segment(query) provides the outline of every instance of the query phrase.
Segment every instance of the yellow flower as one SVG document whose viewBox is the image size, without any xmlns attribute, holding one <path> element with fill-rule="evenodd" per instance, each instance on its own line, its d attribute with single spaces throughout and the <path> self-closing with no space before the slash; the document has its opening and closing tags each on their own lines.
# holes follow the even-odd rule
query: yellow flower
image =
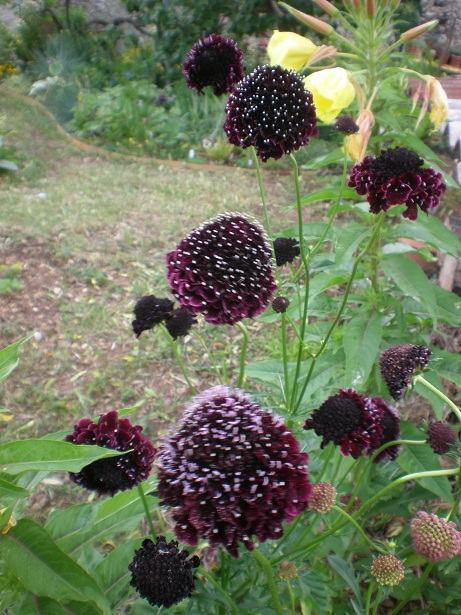
<svg viewBox="0 0 461 615">
<path fill-rule="evenodd" d="M 326 123 L 331 123 L 339 114 L 346 107 L 351 104 L 355 97 L 355 89 L 349 78 L 348 72 L 344 69 L 340 67 L 336 67 L 315 72 L 305 78 L 304 81 L 305 87 L 312 93 L 317 116 L 320 120 Z"/>
<path fill-rule="evenodd" d="M 428 81 L 431 106 L 430 118 L 435 127 L 439 128 L 442 123 L 448 119 L 448 97 L 441 83 L 436 78 L 432 77 Z"/>
<path fill-rule="evenodd" d="M 362 160 L 366 154 L 369 138 L 370 138 L 374 123 L 374 114 L 369 110 L 364 108 L 360 113 L 356 122 L 359 127 L 359 131 L 357 133 L 347 136 L 344 141 L 344 147 L 347 154 L 351 159 L 357 162 Z"/>
<path fill-rule="evenodd" d="M 281 32 L 275 30 L 267 46 L 267 51 L 271 65 L 279 65 L 286 69 L 302 70 L 307 64 L 318 48 L 311 40 L 292 32 Z"/>
</svg>

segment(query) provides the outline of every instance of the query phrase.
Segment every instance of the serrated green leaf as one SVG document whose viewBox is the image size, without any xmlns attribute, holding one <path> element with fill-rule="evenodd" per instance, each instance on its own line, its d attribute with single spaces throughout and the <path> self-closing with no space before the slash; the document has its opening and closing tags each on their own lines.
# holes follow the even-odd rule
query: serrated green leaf
<svg viewBox="0 0 461 615">
<path fill-rule="evenodd" d="M 357 315 L 344 327 L 345 331 L 343 341 L 343 345 L 345 353 L 345 362 L 346 368 L 345 372 L 346 386 L 350 386 L 355 388 L 363 386 L 366 382 L 370 374 L 378 355 L 382 336 L 381 316 L 375 311 Z"/>
<path fill-rule="evenodd" d="M 21 519 L 15 527 L 5 535 L 0 537 L 0 541 L 2 556 L 8 568 L 21 582 L 25 588 L 35 595 L 46 597 L 59 601 L 95 602 L 105 615 L 110 615 L 111 611 L 109 604 L 98 586 L 88 573 L 60 549 L 45 530 L 30 519 Z"/>
<path fill-rule="evenodd" d="M 39 439 L 26 439 L 0 444 L 0 469 L 13 474 L 29 471 L 64 471 L 77 472 L 87 465 L 99 459 L 121 455 L 119 451 L 92 445 L 78 445 L 68 442 L 61 442 Z"/>
<path fill-rule="evenodd" d="M 27 336 L 8 346 L 0 350 L 0 381 L 4 379 L 17 367 L 19 360 L 19 350 L 21 346 L 31 338 L 31 336 Z"/>
</svg>

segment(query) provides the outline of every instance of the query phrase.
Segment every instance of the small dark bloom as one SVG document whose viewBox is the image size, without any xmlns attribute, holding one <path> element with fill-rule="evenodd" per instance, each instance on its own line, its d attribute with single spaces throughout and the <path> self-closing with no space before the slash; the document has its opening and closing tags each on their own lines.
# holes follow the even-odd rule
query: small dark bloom
<svg viewBox="0 0 461 615">
<path fill-rule="evenodd" d="M 401 398 L 403 394 L 410 384 L 412 378 L 416 370 L 426 368 L 431 354 L 431 349 L 424 346 L 417 346 L 409 344 L 392 346 L 381 353 L 379 362 L 381 374 L 393 399 L 397 400 Z"/>
<path fill-rule="evenodd" d="M 340 446 L 343 454 L 357 458 L 362 454 L 367 455 L 380 446 L 383 433 L 380 423 L 382 412 L 369 398 L 350 389 L 345 389 L 329 398 L 316 410 L 312 414 L 311 418 L 305 421 L 304 429 L 314 429 L 315 433 L 323 438 L 321 445 L 322 449 L 330 442 Z"/>
<path fill-rule="evenodd" d="M 186 409 L 178 428 L 164 443 L 159 454 L 159 479 L 158 488 L 161 504 L 172 507 L 176 534 L 179 540 L 194 546 L 200 538 L 207 540 L 211 546 L 223 545 L 233 556 L 237 557 L 240 542 L 250 551 L 254 546 L 253 535 L 260 541 L 281 538 L 283 531 L 282 523 L 291 521 L 307 508 L 311 488 L 308 478 L 307 466 L 308 456 L 301 452 L 298 442 L 280 419 L 262 409 L 240 390 L 217 386 L 195 397 Z"/>
<path fill-rule="evenodd" d="M 131 450 L 127 454 L 105 459 L 101 459 L 90 464 L 77 473 L 70 473 L 71 479 L 80 486 L 96 491 L 100 494 L 114 494 L 118 491 L 129 489 L 148 478 L 154 459 L 156 451 L 150 440 L 141 435 L 142 427 L 138 425 L 134 425 L 126 418 L 119 419 L 117 411 L 111 411 L 99 417 L 97 424 L 88 418 L 81 419 L 75 426 L 74 432 L 66 437 L 65 440 L 77 444 L 96 445 L 120 451 Z"/>
<path fill-rule="evenodd" d="M 165 320 L 165 326 L 169 333 L 175 341 L 179 337 L 186 336 L 191 328 L 197 321 L 195 316 L 186 308 L 180 308 L 174 310 L 171 315 Z"/>
<path fill-rule="evenodd" d="M 200 95 L 204 87 L 211 86 L 216 96 L 232 92 L 235 84 L 244 78 L 243 54 L 232 39 L 216 34 L 212 34 L 197 41 L 188 53 L 183 66 L 183 71 L 189 87 L 197 90 Z"/>
<path fill-rule="evenodd" d="M 451 447 L 456 441 L 456 433 L 445 423 L 440 421 L 436 421 L 431 423 L 428 430 L 427 443 L 430 445 L 434 452 L 441 455 L 447 453 Z"/>
<path fill-rule="evenodd" d="M 151 329 L 156 325 L 160 323 L 170 316 L 173 310 L 173 302 L 166 298 L 158 298 L 153 295 L 149 295 L 141 298 L 136 304 L 134 308 L 135 320 L 132 321 L 133 330 L 138 338 L 143 331 Z"/>
<path fill-rule="evenodd" d="M 282 266 L 288 263 L 292 263 L 295 258 L 300 255 L 300 249 L 299 244 L 297 239 L 291 238 L 276 238 L 274 241 L 274 250 L 276 262 L 276 266 Z"/>
<path fill-rule="evenodd" d="M 389 442 L 400 439 L 400 416 L 397 410 L 388 404 L 380 397 L 374 397 L 370 400 L 378 410 L 380 415 L 379 422 L 382 432 L 381 440 L 375 448 L 376 449 Z M 388 459 L 389 460 L 393 460 L 398 456 L 400 449 L 400 445 L 394 445 L 387 448 L 378 455 L 375 460 L 375 463 Z"/>
<path fill-rule="evenodd" d="M 285 313 L 287 310 L 289 306 L 289 301 L 286 297 L 280 296 L 274 299 L 272 303 L 272 307 L 275 312 L 280 313 Z"/>
<path fill-rule="evenodd" d="M 338 117 L 334 125 L 335 129 L 347 135 L 355 134 L 359 131 L 359 127 L 352 117 L 348 115 L 342 115 Z"/>
<path fill-rule="evenodd" d="M 243 148 L 254 146 L 259 157 L 265 162 L 269 158 L 277 159 L 298 149 L 309 142 L 309 138 L 317 134 L 315 108 L 311 93 L 305 89 L 301 76 L 293 70 L 286 70 L 279 66 L 264 65 L 258 67 L 239 83 L 227 102 L 224 128 L 230 143 Z"/>
<path fill-rule="evenodd" d="M 179 551 L 177 541 L 167 542 L 164 536 L 158 536 L 155 543 L 149 539 L 144 540 L 140 549 L 136 550 L 134 558 L 128 567 L 132 575 L 131 584 L 150 605 L 167 608 L 190 596 L 195 588 L 195 580 L 192 569 L 200 565 L 200 560 L 198 556 L 188 557 L 189 553 L 185 550 Z"/>
<path fill-rule="evenodd" d="M 379 156 L 368 156 L 362 161 L 354 166 L 350 176 L 348 185 L 355 188 L 359 195 L 366 195 L 370 206 L 370 212 L 375 213 L 389 209 L 393 205 L 404 204 L 408 207 L 402 215 L 412 220 L 417 218 L 418 207 L 426 213 L 437 206 L 446 188 L 441 174 L 430 168 L 422 168 L 425 161 L 414 152 L 402 147 L 382 151 Z"/>
<path fill-rule="evenodd" d="M 270 303 L 275 287 L 272 269 L 271 251 L 267 236 L 259 223 L 239 213 L 221 214 L 194 230 L 166 257 L 168 282 L 173 293 L 183 307 L 194 313 L 202 313 L 206 321 L 215 324 L 233 324 L 247 317 L 253 317 L 264 311 Z"/>
</svg>

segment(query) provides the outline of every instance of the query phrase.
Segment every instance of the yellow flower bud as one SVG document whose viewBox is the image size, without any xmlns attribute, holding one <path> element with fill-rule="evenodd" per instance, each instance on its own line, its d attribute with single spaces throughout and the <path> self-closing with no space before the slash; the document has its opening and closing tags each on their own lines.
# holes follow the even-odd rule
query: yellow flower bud
<svg viewBox="0 0 461 615">
<path fill-rule="evenodd" d="M 364 109 L 359 115 L 356 123 L 359 127 L 359 132 L 346 137 L 344 143 L 345 150 L 348 156 L 353 160 L 357 162 L 360 161 L 364 158 L 374 123 L 374 117 L 371 111 Z"/>
<path fill-rule="evenodd" d="M 279 2 L 280 6 L 284 8 L 299 21 L 305 25 L 306 25 L 315 31 L 321 34 L 328 35 L 333 32 L 333 27 L 329 24 L 323 21 L 312 16 L 302 12 L 292 7 L 284 2 Z"/>
<path fill-rule="evenodd" d="M 439 128 L 442 123 L 448 119 L 448 98 L 444 89 L 439 80 L 432 76 L 428 76 L 429 96 L 430 96 L 431 106 L 430 118 L 435 127 Z"/>
<path fill-rule="evenodd" d="M 271 65 L 279 65 L 287 69 L 292 69 L 299 71 L 305 67 L 318 48 L 314 43 L 307 38 L 291 32 L 281 32 L 275 30 L 267 46 L 267 53 L 269 57 Z"/>
<path fill-rule="evenodd" d="M 436 27 L 439 23 L 437 19 L 435 19 L 430 21 L 410 29 L 406 31 L 400 35 L 400 41 L 407 42 L 424 34 L 430 31 Z"/>
<path fill-rule="evenodd" d="M 315 72 L 305 78 L 304 81 L 305 87 L 312 93 L 317 117 L 322 121 L 326 123 L 331 123 L 339 114 L 342 110 L 351 104 L 355 97 L 355 89 L 349 78 L 348 72 L 344 69 L 340 67 L 326 69 Z"/>
</svg>

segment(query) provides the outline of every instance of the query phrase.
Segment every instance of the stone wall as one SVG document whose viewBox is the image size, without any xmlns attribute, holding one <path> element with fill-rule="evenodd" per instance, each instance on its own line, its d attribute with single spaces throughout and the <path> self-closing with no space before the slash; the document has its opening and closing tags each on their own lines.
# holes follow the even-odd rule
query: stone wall
<svg viewBox="0 0 461 615">
<path fill-rule="evenodd" d="M 434 19 L 439 19 L 439 25 L 433 32 L 431 37 L 434 47 L 444 50 L 450 51 L 451 50 L 456 51 L 461 55 L 461 0 L 421 0 L 422 16 L 422 22 Z"/>
</svg>

